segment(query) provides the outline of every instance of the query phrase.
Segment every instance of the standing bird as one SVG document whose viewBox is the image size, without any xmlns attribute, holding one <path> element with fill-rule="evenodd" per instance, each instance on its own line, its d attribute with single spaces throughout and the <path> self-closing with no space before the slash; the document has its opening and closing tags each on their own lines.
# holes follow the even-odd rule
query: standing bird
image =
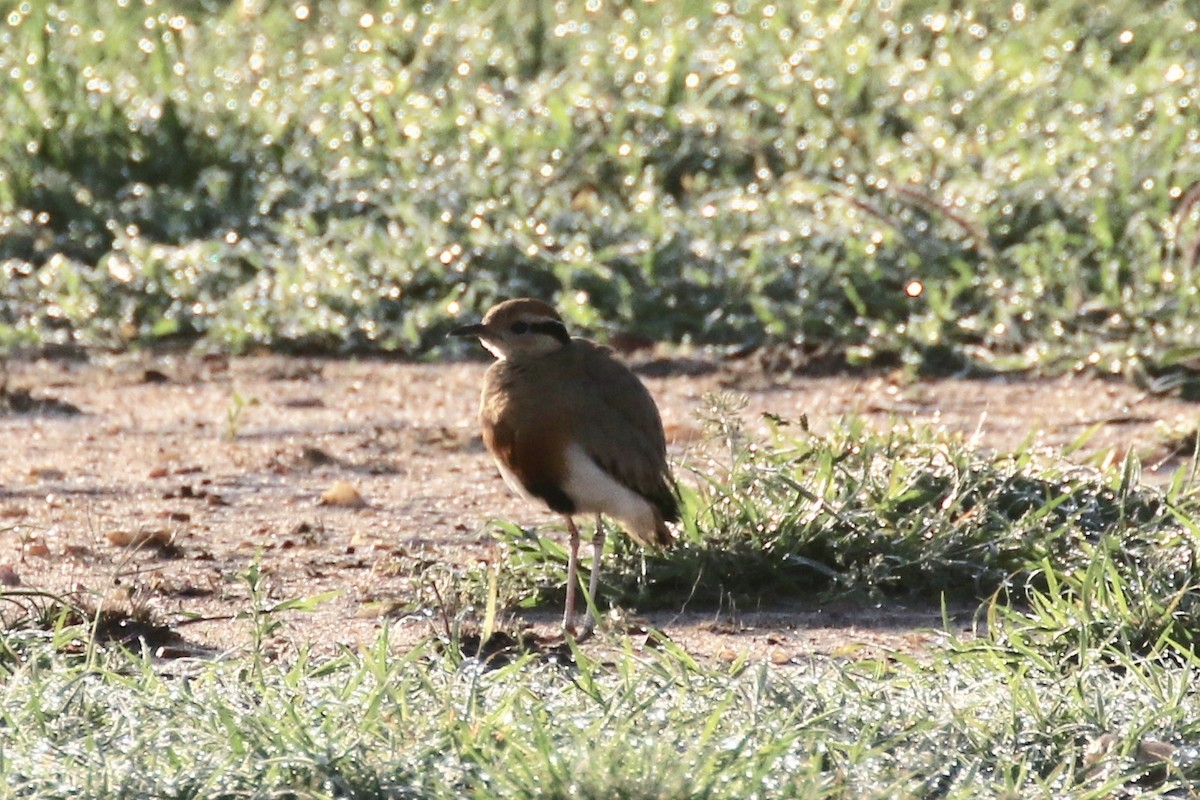
<svg viewBox="0 0 1200 800">
<path fill-rule="evenodd" d="M 575 601 L 580 537 L 572 516 L 579 513 L 597 514 L 589 592 L 594 599 L 605 538 L 601 514 L 612 516 L 642 546 L 667 546 L 673 541 L 666 523 L 679 520 L 678 495 L 666 458 L 665 436 L 659 412 L 647 388 L 607 348 L 585 339 L 571 337 L 554 307 L 535 299 L 521 298 L 500 303 L 489 310 L 481 323 L 456 328 L 450 335 L 475 337 L 498 359 L 485 373 L 479 416 L 486 445 L 506 483 L 520 496 L 541 501 L 554 511 L 564 515 L 569 533 L 568 583 L 563 624 L 568 633 L 575 633 Z M 581 636 L 591 635 L 595 621 L 589 607 Z"/>
</svg>

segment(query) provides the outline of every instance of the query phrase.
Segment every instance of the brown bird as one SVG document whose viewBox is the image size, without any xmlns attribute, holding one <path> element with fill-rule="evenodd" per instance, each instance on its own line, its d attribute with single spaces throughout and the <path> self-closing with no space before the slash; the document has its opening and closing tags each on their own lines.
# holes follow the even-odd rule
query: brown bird
<svg viewBox="0 0 1200 800">
<path fill-rule="evenodd" d="M 474 336 L 498 359 L 485 374 L 479 415 L 486 445 L 506 483 L 521 496 L 540 501 L 565 517 L 569 535 L 568 583 L 563 623 L 568 632 L 575 633 L 575 602 L 580 536 L 572 516 L 581 513 L 597 514 L 589 592 L 594 599 L 605 536 L 601 514 L 610 515 L 642 546 L 668 546 L 673 539 L 666 523 L 679 520 L 677 489 L 666 459 L 665 437 L 659 412 L 647 388 L 607 348 L 582 338 L 571 338 L 555 308 L 536 299 L 522 298 L 501 303 L 488 310 L 481 323 L 453 329 L 451 336 Z M 595 621 L 589 607 L 581 635 L 590 635 Z"/>
</svg>

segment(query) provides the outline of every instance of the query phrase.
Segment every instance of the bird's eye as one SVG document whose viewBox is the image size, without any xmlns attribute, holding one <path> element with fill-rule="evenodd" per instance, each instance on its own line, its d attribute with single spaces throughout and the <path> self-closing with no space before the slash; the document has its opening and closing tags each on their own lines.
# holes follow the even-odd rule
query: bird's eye
<svg viewBox="0 0 1200 800">
<path fill-rule="evenodd" d="M 513 323 L 510 328 L 511 331 L 516 334 L 523 334 L 528 332 L 530 327 L 528 323 L 521 321 Z"/>
</svg>

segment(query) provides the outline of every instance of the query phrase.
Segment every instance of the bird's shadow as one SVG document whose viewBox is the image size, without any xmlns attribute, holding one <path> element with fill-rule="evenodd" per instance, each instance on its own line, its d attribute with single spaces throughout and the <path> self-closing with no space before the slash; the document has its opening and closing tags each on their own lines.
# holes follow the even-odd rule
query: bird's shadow
<svg viewBox="0 0 1200 800">
<path fill-rule="evenodd" d="M 512 631 L 502 630 L 493 631 L 485 637 L 481 631 L 470 631 L 459 634 L 453 642 L 442 641 L 443 647 L 454 646 L 464 663 L 481 667 L 485 670 L 499 669 L 523 658 L 533 657 L 537 662 L 572 668 L 576 666 L 575 656 L 569 642 L 562 636 L 543 636 L 529 629 L 517 629 Z"/>
</svg>

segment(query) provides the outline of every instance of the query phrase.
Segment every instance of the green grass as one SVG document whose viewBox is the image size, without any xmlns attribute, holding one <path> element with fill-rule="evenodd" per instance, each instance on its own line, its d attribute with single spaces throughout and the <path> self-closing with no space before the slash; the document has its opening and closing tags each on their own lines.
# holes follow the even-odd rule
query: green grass
<svg viewBox="0 0 1200 800">
<path fill-rule="evenodd" d="M 219 798 L 246 797 L 339 798 L 661 798 L 913 798 L 1184 796 L 1200 777 L 1195 741 L 1200 732 L 1200 708 L 1193 690 L 1200 668 L 1186 659 L 1169 667 L 1110 648 L 1085 649 L 1069 659 L 995 641 L 951 645 L 919 662 L 904 658 L 854 663 L 822 661 L 788 670 L 746 665 L 706 668 L 673 648 L 633 652 L 605 664 L 579 652 L 571 665 L 545 663 L 532 655 L 491 671 L 472 660 L 422 647 L 403 655 L 390 650 L 385 635 L 368 648 L 320 661 L 304 656 L 285 663 L 191 662 L 156 664 L 146 655 L 104 652 L 89 662 L 56 655 L 44 642 L 25 640 L 21 662 L 5 664 L 0 694 L 0 762 L 5 796 L 31 798 Z M 1161 762 L 1147 756 L 1165 745 Z"/>
<path fill-rule="evenodd" d="M 649 554 L 623 537 L 610 537 L 599 601 L 668 608 L 687 604 L 752 608 L 797 598 L 857 597 L 861 599 L 969 603 L 995 599 L 1004 606 L 1047 603 L 1071 618 L 1060 625 L 1087 625 L 1096 639 L 1117 638 L 1134 651 L 1155 652 L 1166 639 L 1194 649 L 1200 624 L 1200 500 L 1192 467 L 1178 470 L 1173 482 L 1161 490 L 1141 485 L 1139 466 L 1133 457 L 1106 470 L 1072 464 L 1027 450 L 1004 454 L 981 453 L 948 434 L 897 426 L 885 433 L 872 432 L 862 421 L 845 420 L 824 436 L 779 419 L 765 436 L 750 434 L 737 424 L 728 398 L 714 398 L 709 424 L 714 438 L 685 474 L 685 515 L 677 547 Z M 506 522 L 494 528 L 507 553 L 502 581 L 506 598 L 513 604 L 560 603 L 565 579 L 565 537 L 559 532 L 528 531 Z"/>
<path fill-rule="evenodd" d="M 717 344 L 784 340 L 852 364 L 903 364 L 923 370 L 1096 368 L 1194 391 L 1197 335 L 1200 149 L 1194 7 L 1184 3 L 950 4 L 928 1 L 866 5 L 666 2 L 650 4 L 454 3 L 136 3 L 127 7 L 68 0 L 15 6 L 0 28 L 0 92 L 6 124 L 0 132 L 0 341 L 119 346 L 201 336 L 220 347 L 429 352 L 458 319 L 502 297 L 529 293 L 557 299 L 572 324 L 595 333 L 619 327 L 666 339 Z"/>
</svg>

